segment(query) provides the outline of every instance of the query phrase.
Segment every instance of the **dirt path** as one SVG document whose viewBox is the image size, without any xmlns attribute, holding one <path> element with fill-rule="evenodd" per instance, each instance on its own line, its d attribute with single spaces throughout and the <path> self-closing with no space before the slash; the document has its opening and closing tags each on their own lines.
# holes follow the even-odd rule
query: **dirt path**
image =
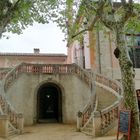
<svg viewBox="0 0 140 140">
<path fill-rule="evenodd" d="M 25 127 L 25 130 L 23 134 L 21 135 L 11 136 L 13 137 L 6 139 L 9 140 L 116 140 L 116 138 L 114 137 L 108 137 L 94 138 L 90 136 L 88 136 L 82 133 L 78 132 L 77 133 L 74 125 L 55 124 L 39 124 L 29 127 Z M 4 140 L 5 139 L 0 139 L 0 140 Z"/>
</svg>

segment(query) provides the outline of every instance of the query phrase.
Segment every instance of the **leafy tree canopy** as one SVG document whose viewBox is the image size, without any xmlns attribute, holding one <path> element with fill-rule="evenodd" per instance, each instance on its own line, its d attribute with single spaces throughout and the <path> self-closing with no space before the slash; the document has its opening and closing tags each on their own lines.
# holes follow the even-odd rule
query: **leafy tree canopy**
<svg viewBox="0 0 140 140">
<path fill-rule="evenodd" d="M 71 32 L 72 37 L 74 37 L 88 30 L 92 30 L 95 26 L 99 26 L 101 27 L 105 26 L 107 27 L 112 30 L 114 28 L 113 26 L 116 26 L 125 22 L 124 32 L 127 33 L 131 33 L 136 34 L 140 32 L 140 23 L 139 25 L 140 17 L 140 1 L 136 0 L 123 0 L 119 1 L 113 0 L 91 0 L 85 1 L 87 0 L 81 0 L 80 6 L 79 8 L 79 12 L 77 16 L 77 20 L 78 18 L 82 19 L 82 21 L 79 25 L 79 21 L 77 22 L 75 22 L 75 24 L 73 27 L 72 34 Z M 113 28 L 111 29 L 111 24 Z"/>
<path fill-rule="evenodd" d="M 0 0 L 0 35 L 1 37 L 2 33 L 6 32 L 6 31 L 14 33 L 18 33 L 18 34 L 22 33 L 22 30 L 26 28 L 27 28 L 28 25 L 32 25 L 34 22 L 43 23 L 41 24 L 49 23 L 50 20 L 54 20 L 53 21 L 58 23 L 61 27 L 62 20 L 60 23 L 60 19 L 61 21 L 63 17 L 61 16 L 65 14 L 63 14 L 61 9 L 65 7 L 63 6 L 64 2 L 63 1 L 55 0 Z"/>
<path fill-rule="evenodd" d="M 123 3 L 119 6 L 115 8 L 112 0 L 57 0 L 1 0 L 0 3 L 0 34 L 1 36 L 3 32 L 10 31 L 13 33 L 18 33 L 18 34 L 22 33 L 22 30 L 26 28 L 28 25 L 32 25 L 34 21 L 35 22 L 41 23 L 43 24 L 47 23 L 51 20 L 57 23 L 62 30 L 63 31 L 70 36 L 74 36 L 77 30 L 78 31 L 80 30 L 78 29 L 83 29 L 87 30 L 93 28 L 95 21 L 99 23 L 102 20 L 98 18 L 93 16 L 101 13 L 101 11 L 103 12 L 110 17 L 113 9 L 115 11 L 115 20 L 119 20 L 123 14 L 124 12 L 122 7 Z M 131 18 L 130 18 L 126 24 L 126 28 L 125 28 L 127 32 L 140 32 L 140 26 L 139 21 L 140 17 L 137 16 L 140 15 L 140 6 L 137 4 L 133 4 L 135 15 Z M 122 0 L 122 2 L 126 2 L 126 7 L 128 1 L 126 0 Z M 102 2 L 104 6 L 99 6 Z M 137 0 L 133 1 L 137 2 Z M 113 8 L 112 7 L 113 4 Z"/>
</svg>

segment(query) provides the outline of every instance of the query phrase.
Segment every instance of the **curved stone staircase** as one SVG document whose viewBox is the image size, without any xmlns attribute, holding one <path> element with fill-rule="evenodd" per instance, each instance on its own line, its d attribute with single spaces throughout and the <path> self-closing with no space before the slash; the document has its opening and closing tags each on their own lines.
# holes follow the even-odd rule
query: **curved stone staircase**
<svg viewBox="0 0 140 140">
<path fill-rule="evenodd" d="M 0 129 L 0 135 L 1 137 L 5 137 L 6 138 L 15 134 L 21 134 L 23 130 L 23 120 L 24 122 L 23 115 L 21 113 L 17 113 L 10 103 L 8 101 L 5 95 L 4 86 L 4 81 L 3 81 L 8 72 L 7 70 L 0 73 L 0 79 L 1 77 L 0 82 L 0 126 L 1 124 Z"/>
<path fill-rule="evenodd" d="M 106 108 L 111 105 L 116 101 L 118 100 L 116 96 L 110 92 L 105 91 L 107 90 L 99 89 L 100 90 L 96 93 L 98 98 L 98 102 L 97 111 L 100 111 Z"/>
<path fill-rule="evenodd" d="M 77 129 L 82 132 L 88 135 L 91 135 L 95 137 L 105 135 L 109 135 L 116 134 L 117 130 L 118 112 L 119 106 L 121 102 L 122 96 L 122 91 L 121 87 L 117 81 L 114 81 L 101 75 L 96 74 L 96 83 L 95 81 L 96 87 L 96 102 L 94 101 L 90 101 L 83 110 L 84 111 L 79 111 L 77 117 Z M 95 102 L 95 105 L 93 110 L 88 111 L 89 109 L 89 107 L 92 102 Z"/>
<path fill-rule="evenodd" d="M 10 135 L 11 129 L 16 132 L 22 132 L 23 130 L 23 118 L 22 114 L 16 113 L 16 112 L 8 102 L 5 97 L 5 93 L 14 83 L 22 73 L 35 74 L 41 74 L 39 73 L 46 74 L 63 74 L 74 74 L 77 76 L 87 84 L 88 84 L 89 88 L 93 91 L 91 95 L 91 99 L 87 104 L 83 110 L 78 112 L 77 117 L 77 129 L 81 131 L 90 135 L 97 136 L 106 134 L 114 125 L 117 119 L 117 115 L 120 102 L 121 98 L 122 91 L 120 86 L 117 82 L 107 78 L 101 75 L 90 72 L 84 70 L 80 67 L 75 64 L 61 64 L 63 65 L 55 64 L 34 64 L 22 63 L 17 66 L 7 73 L 1 73 L 1 81 L 3 81 L 3 84 L 1 85 L 3 93 L 0 93 L 0 106 L 1 106 L 0 110 L 1 116 L 4 114 L 8 116 L 8 123 L 11 125 L 7 125 L 7 128 Z"/>
</svg>

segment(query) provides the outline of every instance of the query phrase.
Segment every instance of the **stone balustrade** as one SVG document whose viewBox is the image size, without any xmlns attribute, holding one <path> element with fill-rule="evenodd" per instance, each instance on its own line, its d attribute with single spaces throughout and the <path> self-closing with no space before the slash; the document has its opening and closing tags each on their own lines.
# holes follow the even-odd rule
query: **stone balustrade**
<svg viewBox="0 0 140 140">
<path fill-rule="evenodd" d="M 10 122 L 15 129 L 19 129 L 20 133 L 22 133 L 23 129 L 24 122 L 23 119 L 24 121 L 23 116 L 21 113 L 17 113 L 7 101 L 4 97 L 4 95 L 3 97 L 0 93 L 0 102 L 1 110 L 0 114 L 2 115 L 6 114 L 8 117 L 9 122 Z M 7 129 L 8 131 L 8 128 Z"/>
<path fill-rule="evenodd" d="M 82 125 L 83 127 L 85 123 L 86 125 L 86 123 L 90 117 L 92 112 L 92 107 L 90 103 L 85 110 L 84 110 L 82 114 L 83 114 L 82 117 Z"/>
<path fill-rule="evenodd" d="M 92 112 L 92 107 L 90 103 L 88 104 L 87 104 L 83 110 L 84 111 L 79 111 L 77 114 L 77 116 L 80 121 L 77 121 L 80 123 L 77 125 L 77 129 L 80 129 L 80 127 L 83 127 L 86 123 L 90 117 Z M 79 125 L 79 126 L 78 127 L 78 125 Z"/>
<path fill-rule="evenodd" d="M 91 116 L 92 113 L 95 108 L 96 105 L 97 107 L 96 102 L 97 104 L 96 100 L 96 96 L 95 95 L 93 101 L 90 100 L 86 106 L 85 106 L 83 110 L 78 112 L 77 115 L 77 117 L 78 123 L 77 128 L 79 131 L 80 127 L 84 127 L 85 125 L 88 121 Z"/>
<path fill-rule="evenodd" d="M 95 111 L 93 114 L 93 118 L 94 130 L 95 128 L 94 132 L 95 132 L 94 136 L 100 136 L 105 134 L 105 133 L 116 125 L 118 119 L 118 115 L 119 105 L 120 104 L 119 101 L 116 101 L 114 104 L 103 110 L 99 112 L 100 111 Z"/>
<path fill-rule="evenodd" d="M 120 85 L 114 80 L 108 78 L 102 75 L 96 74 L 96 82 L 100 83 L 110 88 L 116 92 L 120 95 L 122 94 L 122 90 Z"/>
<path fill-rule="evenodd" d="M 0 80 L 4 79 L 4 78 L 8 72 L 9 71 L 3 71 L 5 72 L 0 72 Z"/>
<path fill-rule="evenodd" d="M 88 85 L 89 86 L 91 87 L 91 82 L 90 75 L 85 71 L 81 68 L 75 64 L 70 64 L 72 65 L 68 64 L 31 64 L 23 63 L 19 65 L 12 70 L 6 75 L 5 80 L 4 87 L 5 91 L 11 86 L 14 81 L 18 78 L 21 73 L 25 73 L 40 74 L 75 74 L 80 78 L 85 81 Z"/>
<path fill-rule="evenodd" d="M 92 79 L 93 74 L 86 71 L 77 65 L 75 64 L 34 64 L 22 63 L 13 69 L 6 75 L 5 80 L 4 89 L 7 90 L 10 86 L 18 77 L 21 73 L 26 73 L 43 74 L 75 74 L 81 79 L 87 83 L 91 89 Z M 111 80 L 110 79 L 98 74 L 96 74 L 96 82 L 98 82 L 113 89 L 115 91 L 121 94 L 121 88 L 115 81 Z"/>
</svg>

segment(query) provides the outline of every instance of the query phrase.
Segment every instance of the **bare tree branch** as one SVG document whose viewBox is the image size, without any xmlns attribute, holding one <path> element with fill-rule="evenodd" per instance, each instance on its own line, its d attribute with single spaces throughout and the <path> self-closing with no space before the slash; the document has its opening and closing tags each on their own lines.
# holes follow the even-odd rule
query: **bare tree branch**
<svg viewBox="0 0 140 140">
<path fill-rule="evenodd" d="M 104 7 L 106 1 L 102 0 L 100 0 L 98 5 L 100 6 L 97 8 L 96 9 L 96 14 L 90 24 L 87 28 L 82 30 L 78 32 L 73 35 L 72 34 L 72 38 L 73 38 L 86 31 L 92 31 L 95 26 L 96 23 L 100 18 L 103 11 L 103 7 Z M 84 4 L 88 4 L 85 6 L 89 6 L 89 1 L 84 0 Z"/>
<path fill-rule="evenodd" d="M 73 38 L 81 34 L 86 31 L 89 31 L 88 27 L 87 29 L 84 29 L 73 35 L 72 34 L 72 38 Z"/>
</svg>

